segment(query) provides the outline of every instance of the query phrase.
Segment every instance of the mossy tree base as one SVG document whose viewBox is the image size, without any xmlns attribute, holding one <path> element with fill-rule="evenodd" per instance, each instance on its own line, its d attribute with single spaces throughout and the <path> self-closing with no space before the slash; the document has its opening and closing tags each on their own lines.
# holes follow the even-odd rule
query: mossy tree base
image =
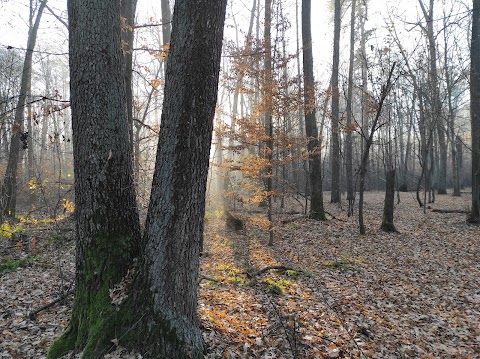
<svg viewBox="0 0 480 359">
<path fill-rule="evenodd" d="M 169 322 L 154 314 L 150 308 L 139 308 L 131 303 L 132 294 L 124 305 L 117 307 L 110 303 L 110 298 L 107 291 L 95 296 L 94 301 L 98 305 L 92 306 L 89 310 L 75 311 L 66 332 L 51 345 L 46 359 L 56 359 L 71 351 L 82 352 L 82 359 L 93 359 L 101 358 L 106 354 L 116 349 L 117 345 L 139 352 L 143 358 L 151 359 L 162 358 L 175 358 L 182 359 L 203 358 L 203 342 L 199 345 L 193 346 L 180 338 L 176 330 Z M 197 333 L 201 338 L 201 332 L 196 327 Z"/>
<path fill-rule="evenodd" d="M 73 312 L 69 325 L 65 333 L 53 343 L 49 350 L 47 358 L 52 359 L 58 358 L 72 350 L 77 351 L 83 351 L 83 358 L 87 359 L 100 357 L 112 348 L 114 339 L 122 332 L 121 330 L 132 318 L 127 311 L 122 308 L 121 313 L 119 308 L 112 304 L 110 296 L 110 289 L 120 282 L 128 270 L 128 263 L 132 263 L 131 238 L 124 236 L 111 236 L 102 238 L 97 238 L 95 246 L 87 249 L 84 253 L 83 263 L 78 264 L 79 268 L 77 282 Z"/>
</svg>

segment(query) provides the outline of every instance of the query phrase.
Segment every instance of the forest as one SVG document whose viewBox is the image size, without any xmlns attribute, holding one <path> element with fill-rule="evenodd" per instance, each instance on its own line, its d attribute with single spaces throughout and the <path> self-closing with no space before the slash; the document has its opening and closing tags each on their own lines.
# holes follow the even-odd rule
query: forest
<svg viewBox="0 0 480 359">
<path fill-rule="evenodd" d="M 0 0 L 0 219 L 0 359 L 72 359 L 311 358 L 480 358 L 480 0 L 159 0 Z"/>
</svg>

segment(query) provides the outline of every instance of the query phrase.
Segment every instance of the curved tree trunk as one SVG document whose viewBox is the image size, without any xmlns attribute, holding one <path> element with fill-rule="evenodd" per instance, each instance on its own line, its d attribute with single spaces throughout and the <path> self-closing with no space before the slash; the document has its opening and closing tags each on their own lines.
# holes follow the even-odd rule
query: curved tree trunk
<svg viewBox="0 0 480 359">
<path fill-rule="evenodd" d="M 161 129 L 151 196 L 145 231 L 145 241 L 140 268 L 140 275 L 132 291 L 134 296 L 134 308 L 141 320 L 135 334 L 135 345 L 146 358 L 203 358 L 203 342 L 196 315 L 199 262 L 199 257 L 203 226 L 206 182 L 209 163 L 209 154 L 217 94 L 223 27 L 227 0 L 213 2 L 209 0 L 177 0 L 174 9 L 172 39 L 167 70 Z"/>
<path fill-rule="evenodd" d="M 52 345 L 48 357 L 56 358 L 71 349 L 83 350 L 83 358 L 97 358 L 112 348 L 112 339 L 117 339 L 120 345 L 140 351 L 144 358 L 203 358 L 203 342 L 196 315 L 200 244 L 203 228 L 206 183 L 216 98 L 226 0 L 219 5 L 208 0 L 176 0 L 169 63 L 167 69 L 161 131 L 144 240 L 138 250 L 137 241 L 139 230 L 132 175 L 131 148 L 129 144 L 120 45 L 120 0 L 87 3 L 80 0 L 71 0 L 69 4 L 72 108 L 74 123 L 74 146 L 77 205 L 77 278 L 75 304 L 69 327 L 64 335 Z M 129 267 L 136 270 L 124 302 L 112 303 L 111 291 L 127 273 Z M 140 252 L 138 264 L 132 259 Z"/>
<path fill-rule="evenodd" d="M 302 30 L 303 52 L 304 84 L 304 105 L 306 134 L 309 140 L 307 146 L 309 154 L 309 174 L 311 197 L 310 213 L 309 214 L 310 218 L 321 220 L 326 220 L 323 203 L 322 179 L 321 172 L 321 150 L 318 138 L 318 132 L 315 113 L 315 94 L 313 68 L 312 37 L 311 34 L 311 0 L 302 0 Z"/>
<path fill-rule="evenodd" d="M 12 127 L 12 134 L 9 155 L 2 190 L 0 194 L 0 198 L 3 208 L 0 208 L 6 216 L 15 217 L 16 207 L 17 183 L 17 169 L 20 156 L 21 143 L 21 137 L 24 133 L 23 123 L 24 121 L 24 112 L 26 101 L 26 96 L 29 90 L 31 79 L 33 51 L 35 47 L 36 39 L 41 17 L 46 6 L 47 0 L 43 0 L 40 4 L 33 27 L 30 28 L 27 44 L 27 50 L 25 56 L 19 95 L 15 113 L 14 123 Z"/>
</svg>

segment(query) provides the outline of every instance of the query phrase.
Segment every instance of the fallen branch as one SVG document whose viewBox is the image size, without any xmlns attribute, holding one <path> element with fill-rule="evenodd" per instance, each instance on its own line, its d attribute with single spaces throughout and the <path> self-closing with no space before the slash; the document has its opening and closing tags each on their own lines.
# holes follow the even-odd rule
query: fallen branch
<svg viewBox="0 0 480 359">
<path fill-rule="evenodd" d="M 206 280 L 214 282 L 220 282 L 214 278 L 202 275 L 201 275 L 199 279 L 199 284 L 202 280 Z"/>
<path fill-rule="evenodd" d="M 72 288 L 73 282 L 72 282 L 67 290 L 63 293 L 57 298 L 50 302 L 35 310 L 31 311 L 28 315 L 28 316 L 30 320 L 34 320 L 37 314 L 44 310 L 45 310 L 66 299 L 68 295 L 69 295 Z"/>
<path fill-rule="evenodd" d="M 268 266 L 254 273 L 250 273 L 246 272 L 247 276 L 250 278 L 262 275 L 268 271 L 273 270 L 285 271 L 290 270 L 294 270 L 294 269 L 289 267 L 283 266 Z"/>
<path fill-rule="evenodd" d="M 297 216 L 289 218 L 282 220 L 281 219 L 281 224 L 286 224 L 297 221 L 297 220 L 305 218 L 305 216 L 303 215 L 299 215 L 301 216 Z"/>
<path fill-rule="evenodd" d="M 325 210 L 324 211 L 325 213 L 331 216 L 333 220 L 339 220 L 337 221 L 347 222 L 346 220 L 338 218 L 331 213 Z"/>
<path fill-rule="evenodd" d="M 457 213 L 468 214 L 471 212 L 467 210 L 453 209 L 432 209 L 432 212 L 439 213 Z"/>
</svg>

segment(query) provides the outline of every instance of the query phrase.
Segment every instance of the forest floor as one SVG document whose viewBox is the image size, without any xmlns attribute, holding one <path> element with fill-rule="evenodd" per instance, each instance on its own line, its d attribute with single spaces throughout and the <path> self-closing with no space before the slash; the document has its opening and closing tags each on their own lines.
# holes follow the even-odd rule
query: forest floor
<svg viewBox="0 0 480 359">
<path fill-rule="evenodd" d="M 383 192 L 367 193 L 365 202 L 367 234 L 363 236 L 358 233 L 357 216 L 349 218 L 338 205 L 326 203 L 329 220 L 323 223 L 305 219 L 299 214 L 276 215 L 274 247 L 267 246 L 268 233 L 257 225 L 261 220 L 258 213 L 248 213 L 245 208 L 234 213 L 248 222 L 245 229 L 236 231 L 226 229 L 223 221 L 215 211 L 207 212 L 204 253 L 201 259 L 201 277 L 199 297 L 199 314 L 207 350 L 205 358 L 480 358 L 480 227 L 468 225 L 464 213 L 435 213 L 432 209 L 467 210 L 471 202 L 469 193 L 461 197 L 437 196 L 437 200 L 425 214 L 417 204 L 412 193 L 400 193 L 401 202 L 395 207 L 395 224 L 399 233 L 384 233 L 380 229 L 383 205 Z M 74 275 L 74 227 L 71 219 L 54 223 L 25 223 L 26 232 L 12 240 L 0 239 L 1 269 L 9 269 L 0 273 L 0 358 L 44 358 L 50 342 L 64 330 L 69 317 L 72 301 L 71 293 L 62 301 L 29 319 L 29 312 L 55 299 L 70 288 Z M 280 270 L 260 270 L 274 266 L 284 268 Z"/>
</svg>

